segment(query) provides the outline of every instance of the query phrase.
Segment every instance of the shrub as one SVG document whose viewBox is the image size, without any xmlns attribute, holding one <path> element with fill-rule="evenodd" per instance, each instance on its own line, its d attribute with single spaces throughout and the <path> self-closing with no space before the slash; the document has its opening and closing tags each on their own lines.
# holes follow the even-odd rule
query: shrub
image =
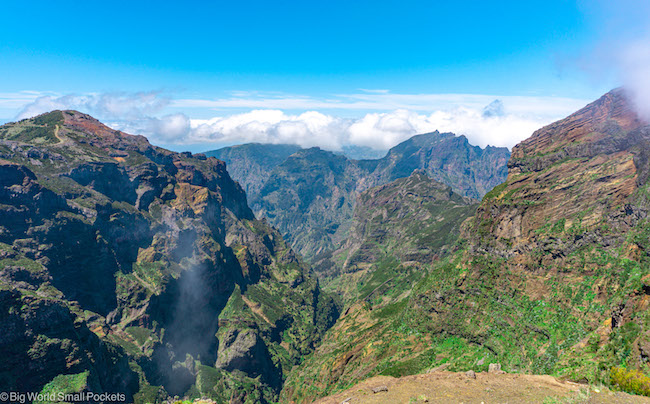
<svg viewBox="0 0 650 404">
<path fill-rule="evenodd" d="M 610 375 L 611 383 L 616 386 L 617 386 L 622 390 L 634 394 L 650 396 L 650 378 L 637 370 L 629 370 L 616 367 L 611 369 Z"/>
</svg>

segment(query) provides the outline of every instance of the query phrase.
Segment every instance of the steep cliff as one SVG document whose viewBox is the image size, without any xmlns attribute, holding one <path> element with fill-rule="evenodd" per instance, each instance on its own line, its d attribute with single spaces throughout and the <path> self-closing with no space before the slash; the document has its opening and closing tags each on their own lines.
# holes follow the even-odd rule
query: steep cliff
<svg viewBox="0 0 650 404">
<path fill-rule="evenodd" d="M 270 225 L 255 219 L 241 187 L 230 178 L 222 161 L 188 153 L 175 153 L 150 145 L 144 137 L 134 136 L 110 129 L 89 116 L 73 111 L 57 111 L 0 127 L 0 226 L 2 310 L 10 315 L 0 345 L 0 353 L 6 360 L 0 365 L 1 389 L 37 391 L 50 381 L 83 376 L 89 379 L 83 389 L 124 392 L 135 402 L 154 401 L 168 394 L 200 395 L 243 402 L 275 400 L 288 371 L 306 354 L 337 317 L 337 308 L 329 296 L 321 292 L 315 278 Z"/>
<path fill-rule="evenodd" d="M 474 214 L 478 201 L 454 193 L 450 187 L 427 177 L 424 171 L 416 171 L 408 177 L 399 179 L 385 185 L 372 188 L 360 194 L 357 200 L 349 232 L 341 247 L 329 254 L 322 255 L 314 264 L 314 269 L 328 288 L 344 296 L 346 301 L 353 302 L 370 289 L 380 287 L 384 283 L 401 283 L 421 272 L 429 265 L 452 252 L 464 220 Z M 391 273 L 391 269 L 401 264 L 409 270 L 404 273 Z M 396 290 L 407 291 L 413 285 L 403 284 Z M 375 289 L 374 294 L 384 295 L 383 291 Z"/>
</svg>

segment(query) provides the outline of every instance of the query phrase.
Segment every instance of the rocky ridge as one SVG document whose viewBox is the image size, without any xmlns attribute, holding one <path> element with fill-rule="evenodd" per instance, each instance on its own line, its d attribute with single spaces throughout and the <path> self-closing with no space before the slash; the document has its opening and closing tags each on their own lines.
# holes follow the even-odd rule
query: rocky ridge
<svg viewBox="0 0 650 404">
<path fill-rule="evenodd" d="M 478 204 L 476 200 L 458 195 L 448 186 L 427 177 L 423 170 L 417 170 L 408 177 L 399 179 L 384 185 L 372 188 L 360 194 L 357 199 L 347 238 L 341 243 L 341 247 L 329 254 L 322 254 L 314 264 L 314 268 L 322 282 L 329 289 L 344 296 L 345 301 L 353 302 L 359 299 L 356 290 L 367 290 L 372 284 L 374 289 L 387 281 L 398 284 L 403 275 L 382 273 L 382 268 L 391 268 L 402 264 L 413 276 L 441 258 L 450 254 L 455 246 L 463 221 L 474 214 Z M 412 285 L 402 285 L 398 289 L 409 290 Z M 376 294 L 386 296 L 383 290 L 373 290 Z"/>
<path fill-rule="evenodd" d="M 214 157 L 227 163 L 228 171 L 232 178 L 239 182 L 250 199 L 255 198 L 264 184 L 268 179 L 273 169 L 284 161 L 291 155 L 302 149 L 299 145 L 271 144 L 250 143 L 248 144 L 238 145 L 205 152 L 206 156 Z"/>
</svg>

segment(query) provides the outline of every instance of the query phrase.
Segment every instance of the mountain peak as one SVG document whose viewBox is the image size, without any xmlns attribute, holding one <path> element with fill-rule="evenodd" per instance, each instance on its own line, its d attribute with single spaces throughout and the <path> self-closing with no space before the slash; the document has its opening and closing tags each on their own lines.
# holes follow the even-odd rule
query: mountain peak
<svg viewBox="0 0 650 404">
<path fill-rule="evenodd" d="M 638 116 L 626 91 L 622 88 L 617 88 L 605 94 L 597 100 L 593 102 L 566 118 L 546 126 L 534 132 L 532 136 L 515 146 L 512 151 L 512 158 L 517 159 L 556 152 L 568 144 L 583 142 L 591 143 L 600 141 L 606 138 L 617 137 L 647 124 Z"/>
</svg>

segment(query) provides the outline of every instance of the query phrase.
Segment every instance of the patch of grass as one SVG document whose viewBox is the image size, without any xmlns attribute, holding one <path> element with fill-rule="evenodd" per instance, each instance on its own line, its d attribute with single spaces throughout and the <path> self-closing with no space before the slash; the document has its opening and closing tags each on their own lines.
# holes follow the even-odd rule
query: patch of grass
<svg viewBox="0 0 650 404">
<path fill-rule="evenodd" d="M 496 186 L 486 194 L 483 198 L 483 202 L 495 199 L 499 197 L 503 191 L 507 188 L 508 184 L 509 183 L 505 182 Z"/>
<path fill-rule="evenodd" d="M 53 126 L 63 123 L 64 119 L 62 111 L 54 111 L 49 113 L 38 116 L 33 119 L 34 124 L 38 125 Z"/>
<path fill-rule="evenodd" d="M 147 342 L 152 335 L 152 330 L 142 327 L 132 326 L 133 327 L 128 327 L 124 330 L 129 334 L 136 340 L 139 345 L 142 345 Z"/>
<path fill-rule="evenodd" d="M 88 387 L 88 380 L 89 372 L 87 371 L 78 374 L 58 375 L 50 382 L 43 387 L 41 394 L 46 395 L 70 394 L 82 391 Z M 34 404 L 41 404 L 50 403 L 49 401 L 35 401 Z"/>
<path fill-rule="evenodd" d="M 159 291 L 163 284 L 164 279 L 163 272 L 164 267 L 164 263 L 160 261 L 153 262 L 146 262 L 134 263 L 132 266 L 133 272 L 141 279 L 146 282 L 153 287 L 155 292 Z"/>
<path fill-rule="evenodd" d="M 564 397 L 552 397 L 554 396 L 544 398 L 543 404 L 576 404 L 589 403 L 591 398 L 591 390 L 588 388 L 581 388 L 580 390 L 568 396 Z"/>
</svg>

